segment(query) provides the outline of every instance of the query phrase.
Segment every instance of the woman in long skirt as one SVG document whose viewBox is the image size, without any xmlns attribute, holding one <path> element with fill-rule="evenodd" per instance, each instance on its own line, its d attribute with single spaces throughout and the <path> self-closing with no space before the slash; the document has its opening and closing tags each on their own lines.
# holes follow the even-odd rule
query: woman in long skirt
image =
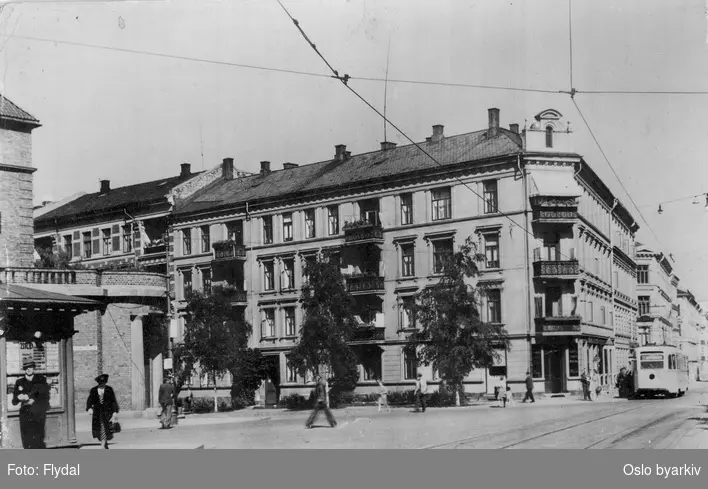
<svg viewBox="0 0 708 489">
<path fill-rule="evenodd" d="M 384 405 L 387 410 L 387 412 L 391 412 L 391 409 L 388 403 L 387 397 L 388 395 L 388 390 L 383 384 L 380 379 L 377 379 L 377 382 L 380 388 L 378 402 L 377 400 L 378 408 L 379 413 Z"/>
<path fill-rule="evenodd" d="M 99 384 L 91 389 L 87 401 L 86 410 L 92 417 L 92 436 L 100 441 L 104 449 L 108 449 L 108 441 L 113 439 L 113 433 L 111 429 L 111 424 L 115 419 L 119 409 L 118 404 L 113 389 L 107 385 L 108 374 L 101 374 L 94 380 Z"/>
</svg>

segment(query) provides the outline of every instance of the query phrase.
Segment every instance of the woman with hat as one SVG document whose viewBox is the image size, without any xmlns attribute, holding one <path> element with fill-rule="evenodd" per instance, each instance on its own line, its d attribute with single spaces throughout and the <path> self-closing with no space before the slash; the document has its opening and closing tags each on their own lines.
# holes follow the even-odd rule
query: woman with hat
<svg viewBox="0 0 708 489">
<path fill-rule="evenodd" d="M 45 449 L 45 433 L 46 413 L 49 407 L 50 390 L 45 377 L 34 373 L 36 366 L 35 361 L 27 361 L 22 365 L 26 375 L 18 379 L 14 385 L 12 403 L 14 405 L 21 404 L 19 416 L 22 444 L 25 449 Z"/>
<path fill-rule="evenodd" d="M 104 449 L 108 449 L 108 441 L 113 439 L 113 433 L 111 429 L 111 423 L 116 419 L 116 415 L 119 411 L 119 407 L 113 389 L 107 383 L 109 376 L 106 374 L 102 374 L 95 378 L 98 385 L 92 388 L 88 397 L 86 410 L 92 417 L 92 437 L 100 440 Z"/>
</svg>

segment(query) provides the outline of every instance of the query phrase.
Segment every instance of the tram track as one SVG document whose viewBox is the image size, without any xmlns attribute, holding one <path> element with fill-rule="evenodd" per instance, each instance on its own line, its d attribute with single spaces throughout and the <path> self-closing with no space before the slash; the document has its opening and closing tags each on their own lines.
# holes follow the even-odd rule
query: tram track
<svg viewBox="0 0 708 489">
<path fill-rule="evenodd" d="M 650 404 L 641 404 L 643 405 L 627 409 L 618 410 L 614 409 L 607 409 L 595 414 L 604 414 L 601 416 L 584 420 L 581 422 L 572 422 L 577 420 L 577 415 L 573 415 L 562 418 L 547 419 L 533 423 L 475 435 L 457 439 L 447 442 L 421 447 L 421 449 L 452 449 L 461 448 L 470 443 L 487 438 L 501 438 L 537 428 L 547 427 L 550 424 L 561 424 L 559 428 L 513 443 L 496 448 L 501 449 L 505 449 L 540 438 L 562 432 L 580 426 L 588 424 L 648 407 Z M 566 426 L 562 425 L 565 422 L 571 422 L 571 424 Z"/>
</svg>

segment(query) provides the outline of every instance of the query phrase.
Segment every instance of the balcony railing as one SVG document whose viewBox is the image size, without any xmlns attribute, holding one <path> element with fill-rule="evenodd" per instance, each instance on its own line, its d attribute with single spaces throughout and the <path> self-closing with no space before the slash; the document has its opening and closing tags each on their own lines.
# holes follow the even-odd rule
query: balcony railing
<svg viewBox="0 0 708 489">
<path fill-rule="evenodd" d="M 535 277 L 551 278 L 556 277 L 576 277 L 579 273 L 579 264 L 577 260 L 569 260 L 565 261 L 541 261 L 533 263 Z"/>
<path fill-rule="evenodd" d="M 554 316 L 536 317 L 535 320 L 537 328 L 537 332 L 546 333 L 579 333 L 581 330 L 581 317 L 576 315 L 577 316 Z"/>
<path fill-rule="evenodd" d="M 148 245 L 144 246 L 143 251 L 143 255 L 160 254 L 165 254 L 167 250 L 166 244 L 162 243 L 160 244 L 156 244 Z"/>
<path fill-rule="evenodd" d="M 573 209 L 534 209 L 533 211 L 532 222 L 541 223 L 574 223 L 578 217 L 577 211 Z"/>
<path fill-rule="evenodd" d="M 346 283 L 347 291 L 351 293 L 362 292 L 369 292 L 384 291 L 384 278 L 377 276 L 365 276 L 354 276 L 346 278 Z"/>
<path fill-rule="evenodd" d="M 231 303 L 247 303 L 247 291 L 239 290 L 233 290 L 228 293 L 227 297 Z"/>
<path fill-rule="evenodd" d="M 383 229 L 381 225 L 371 223 L 364 221 L 357 221 L 352 223 L 346 223 L 343 228 L 346 243 L 365 242 L 374 242 L 383 241 Z"/>
<path fill-rule="evenodd" d="M 245 260 L 246 256 L 246 249 L 245 245 L 239 244 L 231 240 L 226 240 L 213 243 L 214 255 L 214 261 L 236 259 Z"/>
<path fill-rule="evenodd" d="M 351 341 L 383 341 L 385 338 L 385 327 L 360 327 L 355 330 Z"/>
</svg>

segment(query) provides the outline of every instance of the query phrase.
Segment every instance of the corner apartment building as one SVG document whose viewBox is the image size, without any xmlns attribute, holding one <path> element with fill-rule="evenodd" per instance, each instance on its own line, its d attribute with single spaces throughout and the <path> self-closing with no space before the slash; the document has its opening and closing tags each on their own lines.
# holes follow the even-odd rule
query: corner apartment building
<svg viewBox="0 0 708 489">
<path fill-rule="evenodd" d="M 441 124 L 433 126 L 432 135 L 419 145 L 437 161 L 433 161 L 415 146 L 382 142 L 380 150 L 352 156 L 345 145 L 337 145 L 332 159 L 300 166 L 289 162 L 276 170 L 265 160 L 257 176 L 235 177 L 231 157 L 223 161 L 221 178 L 174 205 L 174 278 L 178 302 L 190 289 L 208 290 L 216 284 L 232 285 L 236 290 L 231 304 L 255 327 L 250 346 L 258 348 L 278 367 L 279 377 L 272 380 L 281 394 L 306 390 L 306 382 L 288 364 L 288 353 L 297 340 L 302 317 L 299 299 L 304 261 L 327 249 L 337 256 L 348 289 L 356 299 L 362 330 L 354 342 L 360 361 L 360 392 L 374 388 L 377 376 L 396 389 L 411 389 L 418 367 L 415 352 L 408 347 L 408 336 L 417 327 L 408 310 L 416 292 L 440 279 L 442 260 L 470 236 L 484 257 L 475 284 L 482 292 L 480 307 L 483 320 L 504 325 L 512 342 L 510 352 L 500 350 L 500 362 L 474 371 L 464 380 L 467 392 L 492 392 L 497 376 L 506 375 L 512 383 L 522 384 L 527 370 L 531 370 L 539 390 L 549 392 L 579 391 L 581 371 L 596 368 L 604 375 L 612 375 L 629 355 L 636 317 L 634 239 L 638 227 L 633 218 L 579 154 L 572 152 L 572 131 L 559 112 L 550 109 L 537 114 L 532 125 L 520 131 L 518 124 L 499 127 L 499 109 L 489 109 L 487 129 L 447 137 Z M 426 375 L 434 380 L 430 367 Z"/>
<path fill-rule="evenodd" d="M 640 345 L 654 344 L 679 346 L 679 308 L 676 302 L 678 289 L 679 279 L 674 272 L 671 258 L 663 253 L 655 251 L 637 242 L 636 260 L 637 264 L 637 285 L 638 313 L 637 326 Z"/>
</svg>

